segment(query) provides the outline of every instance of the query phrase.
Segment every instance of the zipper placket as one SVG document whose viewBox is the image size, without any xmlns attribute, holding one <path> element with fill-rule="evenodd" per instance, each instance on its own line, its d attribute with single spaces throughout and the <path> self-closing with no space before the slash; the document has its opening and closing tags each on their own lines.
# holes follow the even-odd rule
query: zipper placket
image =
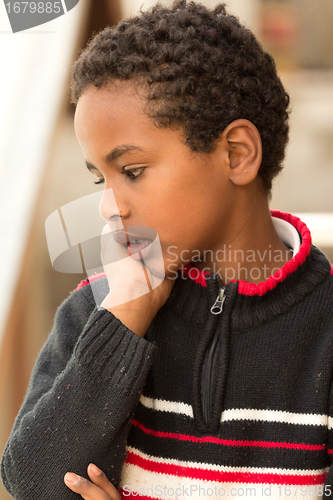
<svg viewBox="0 0 333 500">
<path fill-rule="evenodd" d="M 204 421 L 209 425 L 211 420 L 213 405 L 213 386 L 216 375 L 217 361 L 217 348 L 219 337 L 218 327 L 220 320 L 215 321 L 215 331 L 211 342 L 207 349 L 202 369 L 201 389 L 202 393 L 202 409 Z M 219 285 L 219 289 L 218 294 L 214 303 L 210 310 L 213 315 L 218 315 L 222 313 L 223 308 L 226 297 L 226 287 L 223 287 L 218 275 L 217 278 Z"/>
</svg>

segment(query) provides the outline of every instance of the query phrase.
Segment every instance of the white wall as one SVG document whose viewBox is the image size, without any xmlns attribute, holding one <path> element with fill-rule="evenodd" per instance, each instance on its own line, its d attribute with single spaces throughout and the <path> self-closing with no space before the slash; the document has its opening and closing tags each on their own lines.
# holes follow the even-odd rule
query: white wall
<svg viewBox="0 0 333 500">
<path fill-rule="evenodd" d="M 13 34 L 8 21 L 4 3 L 0 2 L 0 55 L 4 74 L 0 80 L 0 231 L 1 238 L 0 255 L 0 270 L 1 274 L 0 289 L 0 348 L 3 330 L 12 300 L 14 291 L 21 269 L 22 259 L 32 221 L 36 199 L 40 191 L 49 150 L 67 84 L 68 72 L 81 23 L 87 7 L 87 0 L 82 0 L 76 8 L 61 17 L 35 28 Z"/>
</svg>

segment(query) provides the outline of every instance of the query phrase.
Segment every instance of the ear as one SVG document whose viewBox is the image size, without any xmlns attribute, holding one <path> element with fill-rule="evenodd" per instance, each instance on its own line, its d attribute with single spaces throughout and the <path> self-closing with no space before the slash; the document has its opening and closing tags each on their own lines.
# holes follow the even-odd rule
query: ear
<svg viewBox="0 0 333 500">
<path fill-rule="evenodd" d="M 253 123 L 245 119 L 238 119 L 229 124 L 223 132 L 225 146 L 228 152 L 229 158 L 229 179 L 236 185 L 246 185 L 253 181 L 257 176 L 262 160 L 262 144 L 260 135 L 258 130 Z"/>
</svg>

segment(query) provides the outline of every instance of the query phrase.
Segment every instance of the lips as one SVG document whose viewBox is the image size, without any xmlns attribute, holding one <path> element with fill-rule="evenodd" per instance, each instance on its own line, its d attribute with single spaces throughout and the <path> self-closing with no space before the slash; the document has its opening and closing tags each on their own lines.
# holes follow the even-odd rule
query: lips
<svg viewBox="0 0 333 500">
<path fill-rule="evenodd" d="M 146 240 L 139 244 L 130 243 L 130 244 L 128 247 L 129 254 L 134 257 L 134 254 L 139 254 L 140 259 L 142 257 L 143 257 L 144 254 L 145 256 L 147 251 L 143 253 L 143 250 L 149 246 L 151 242 L 148 240 Z"/>
<path fill-rule="evenodd" d="M 153 241 L 156 239 L 157 233 L 153 228 L 145 226 L 130 226 L 131 232 L 126 228 L 116 231 L 112 232 L 114 239 L 119 243 L 127 248 L 129 256 L 130 256 L 136 260 L 144 259 L 151 253 L 153 245 Z"/>
<path fill-rule="evenodd" d="M 140 238 L 136 235 L 128 233 L 122 231 L 118 231 L 113 233 L 114 239 L 119 243 L 123 245 L 127 245 L 129 243 L 135 242 L 135 241 Z"/>
<path fill-rule="evenodd" d="M 122 230 L 113 232 L 113 236 L 116 241 L 124 246 L 128 246 L 129 243 L 133 252 L 135 248 L 144 245 L 143 248 L 148 245 L 154 240 L 156 236 L 156 232 L 150 228 L 144 227 L 138 227 L 137 231 L 132 233 Z"/>
</svg>

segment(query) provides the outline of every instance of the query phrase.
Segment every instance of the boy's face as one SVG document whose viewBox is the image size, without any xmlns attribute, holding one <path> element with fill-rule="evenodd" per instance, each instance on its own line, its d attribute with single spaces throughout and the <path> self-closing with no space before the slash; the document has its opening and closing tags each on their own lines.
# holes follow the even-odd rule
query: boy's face
<svg viewBox="0 0 333 500">
<path fill-rule="evenodd" d="M 119 211 L 113 211 L 107 203 L 101 205 L 101 212 L 113 232 L 120 211 L 124 228 L 131 226 L 147 226 L 157 231 L 162 249 L 166 276 L 174 276 L 173 272 L 192 260 L 205 250 L 217 251 L 223 245 L 225 236 L 230 229 L 231 214 L 234 206 L 233 199 L 233 185 L 228 176 L 228 152 L 221 147 L 211 153 L 202 154 L 194 153 L 184 142 L 182 131 L 156 127 L 143 111 L 144 102 L 140 94 L 133 91 L 132 85 L 127 82 L 118 82 L 105 88 L 88 87 L 78 101 L 75 118 L 75 130 L 90 170 L 100 179 L 104 179 L 106 189 L 112 189 Z M 119 154 L 110 159 L 110 153 L 117 148 Z M 129 174 L 123 174 L 124 169 L 134 171 Z M 207 264 L 203 263 L 199 268 L 206 268 Z"/>
</svg>

